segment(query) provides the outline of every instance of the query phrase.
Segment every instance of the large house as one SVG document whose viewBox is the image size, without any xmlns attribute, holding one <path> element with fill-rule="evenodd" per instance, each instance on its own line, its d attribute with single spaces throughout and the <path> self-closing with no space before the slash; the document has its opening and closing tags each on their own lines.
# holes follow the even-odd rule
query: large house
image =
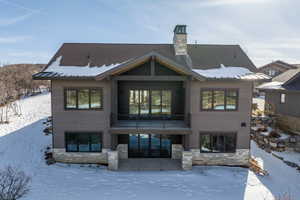
<svg viewBox="0 0 300 200">
<path fill-rule="evenodd" d="M 69 43 L 63 44 L 43 71 L 34 75 L 34 79 L 51 80 L 51 89 L 53 128 L 53 157 L 58 162 L 81 163 L 100 163 L 112 165 L 111 169 L 117 169 L 118 159 L 139 158 L 159 158 L 182 159 L 183 169 L 190 169 L 192 165 L 248 165 L 250 142 L 250 117 L 252 101 L 253 80 L 261 78 L 256 72 L 256 68 L 241 48 L 237 45 L 213 45 L 187 44 L 186 25 L 177 25 L 174 30 L 173 44 L 114 44 L 92 43 Z"/>
<path fill-rule="evenodd" d="M 259 68 L 258 67 L 258 72 L 266 74 L 271 77 L 275 77 L 283 73 L 288 70 L 293 69 L 297 69 L 298 67 L 298 65 L 297 64 L 293 65 L 287 63 L 279 60 L 272 62 L 263 66 Z"/>
<path fill-rule="evenodd" d="M 266 113 L 273 114 L 277 116 L 278 120 L 277 119 L 278 124 L 282 129 L 296 133 L 300 135 L 300 110 L 299 106 L 300 100 L 300 68 L 295 69 L 291 69 L 272 79 L 272 81 L 258 86 L 258 89 L 263 92 L 265 92 L 265 109 Z"/>
</svg>

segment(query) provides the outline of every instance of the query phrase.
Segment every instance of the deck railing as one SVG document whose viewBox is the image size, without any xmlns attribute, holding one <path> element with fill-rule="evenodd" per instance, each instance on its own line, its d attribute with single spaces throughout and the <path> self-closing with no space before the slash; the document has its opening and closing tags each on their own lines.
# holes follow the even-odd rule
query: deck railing
<svg viewBox="0 0 300 200">
<path fill-rule="evenodd" d="M 118 114 L 118 115 L 111 113 L 111 127 L 128 127 L 141 128 L 145 127 L 162 128 L 173 128 L 171 127 L 185 128 L 190 127 L 190 114 L 186 115 L 180 114 L 165 115 L 153 116 L 140 115 Z"/>
</svg>

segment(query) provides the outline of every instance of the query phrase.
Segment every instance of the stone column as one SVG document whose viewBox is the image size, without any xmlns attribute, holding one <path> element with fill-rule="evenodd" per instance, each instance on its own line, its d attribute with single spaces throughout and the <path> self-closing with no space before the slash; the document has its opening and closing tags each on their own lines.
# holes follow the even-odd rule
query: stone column
<svg viewBox="0 0 300 200">
<path fill-rule="evenodd" d="M 172 144 L 172 159 L 182 159 L 183 146 L 180 144 Z"/>
<path fill-rule="evenodd" d="M 118 151 L 109 151 L 108 154 L 108 169 L 114 171 L 118 170 Z"/>
<path fill-rule="evenodd" d="M 185 170 L 192 170 L 192 161 L 193 155 L 191 151 L 183 151 L 182 156 L 182 169 Z"/>
<path fill-rule="evenodd" d="M 119 159 L 128 159 L 128 144 L 118 144 L 117 148 Z"/>
</svg>

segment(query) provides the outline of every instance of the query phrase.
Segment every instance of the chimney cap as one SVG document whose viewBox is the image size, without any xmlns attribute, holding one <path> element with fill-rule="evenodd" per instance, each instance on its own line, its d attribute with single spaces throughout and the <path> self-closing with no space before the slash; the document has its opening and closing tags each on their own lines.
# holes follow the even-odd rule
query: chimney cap
<svg viewBox="0 0 300 200">
<path fill-rule="evenodd" d="M 175 34 L 187 34 L 186 31 L 186 26 L 188 25 L 179 25 L 179 24 L 175 26 L 174 31 Z"/>
</svg>

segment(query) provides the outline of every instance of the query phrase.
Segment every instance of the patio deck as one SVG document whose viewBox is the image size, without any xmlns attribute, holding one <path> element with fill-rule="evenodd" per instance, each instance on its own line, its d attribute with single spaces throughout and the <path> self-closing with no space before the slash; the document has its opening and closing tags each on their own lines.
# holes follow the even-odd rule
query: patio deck
<svg viewBox="0 0 300 200">
<path fill-rule="evenodd" d="M 181 164 L 181 160 L 175 160 L 167 158 L 130 158 L 128 159 L 123 159 L 119 160 L 119 171 L 156 171 L 175 170 L 182 170 Z"/>
</svg>

